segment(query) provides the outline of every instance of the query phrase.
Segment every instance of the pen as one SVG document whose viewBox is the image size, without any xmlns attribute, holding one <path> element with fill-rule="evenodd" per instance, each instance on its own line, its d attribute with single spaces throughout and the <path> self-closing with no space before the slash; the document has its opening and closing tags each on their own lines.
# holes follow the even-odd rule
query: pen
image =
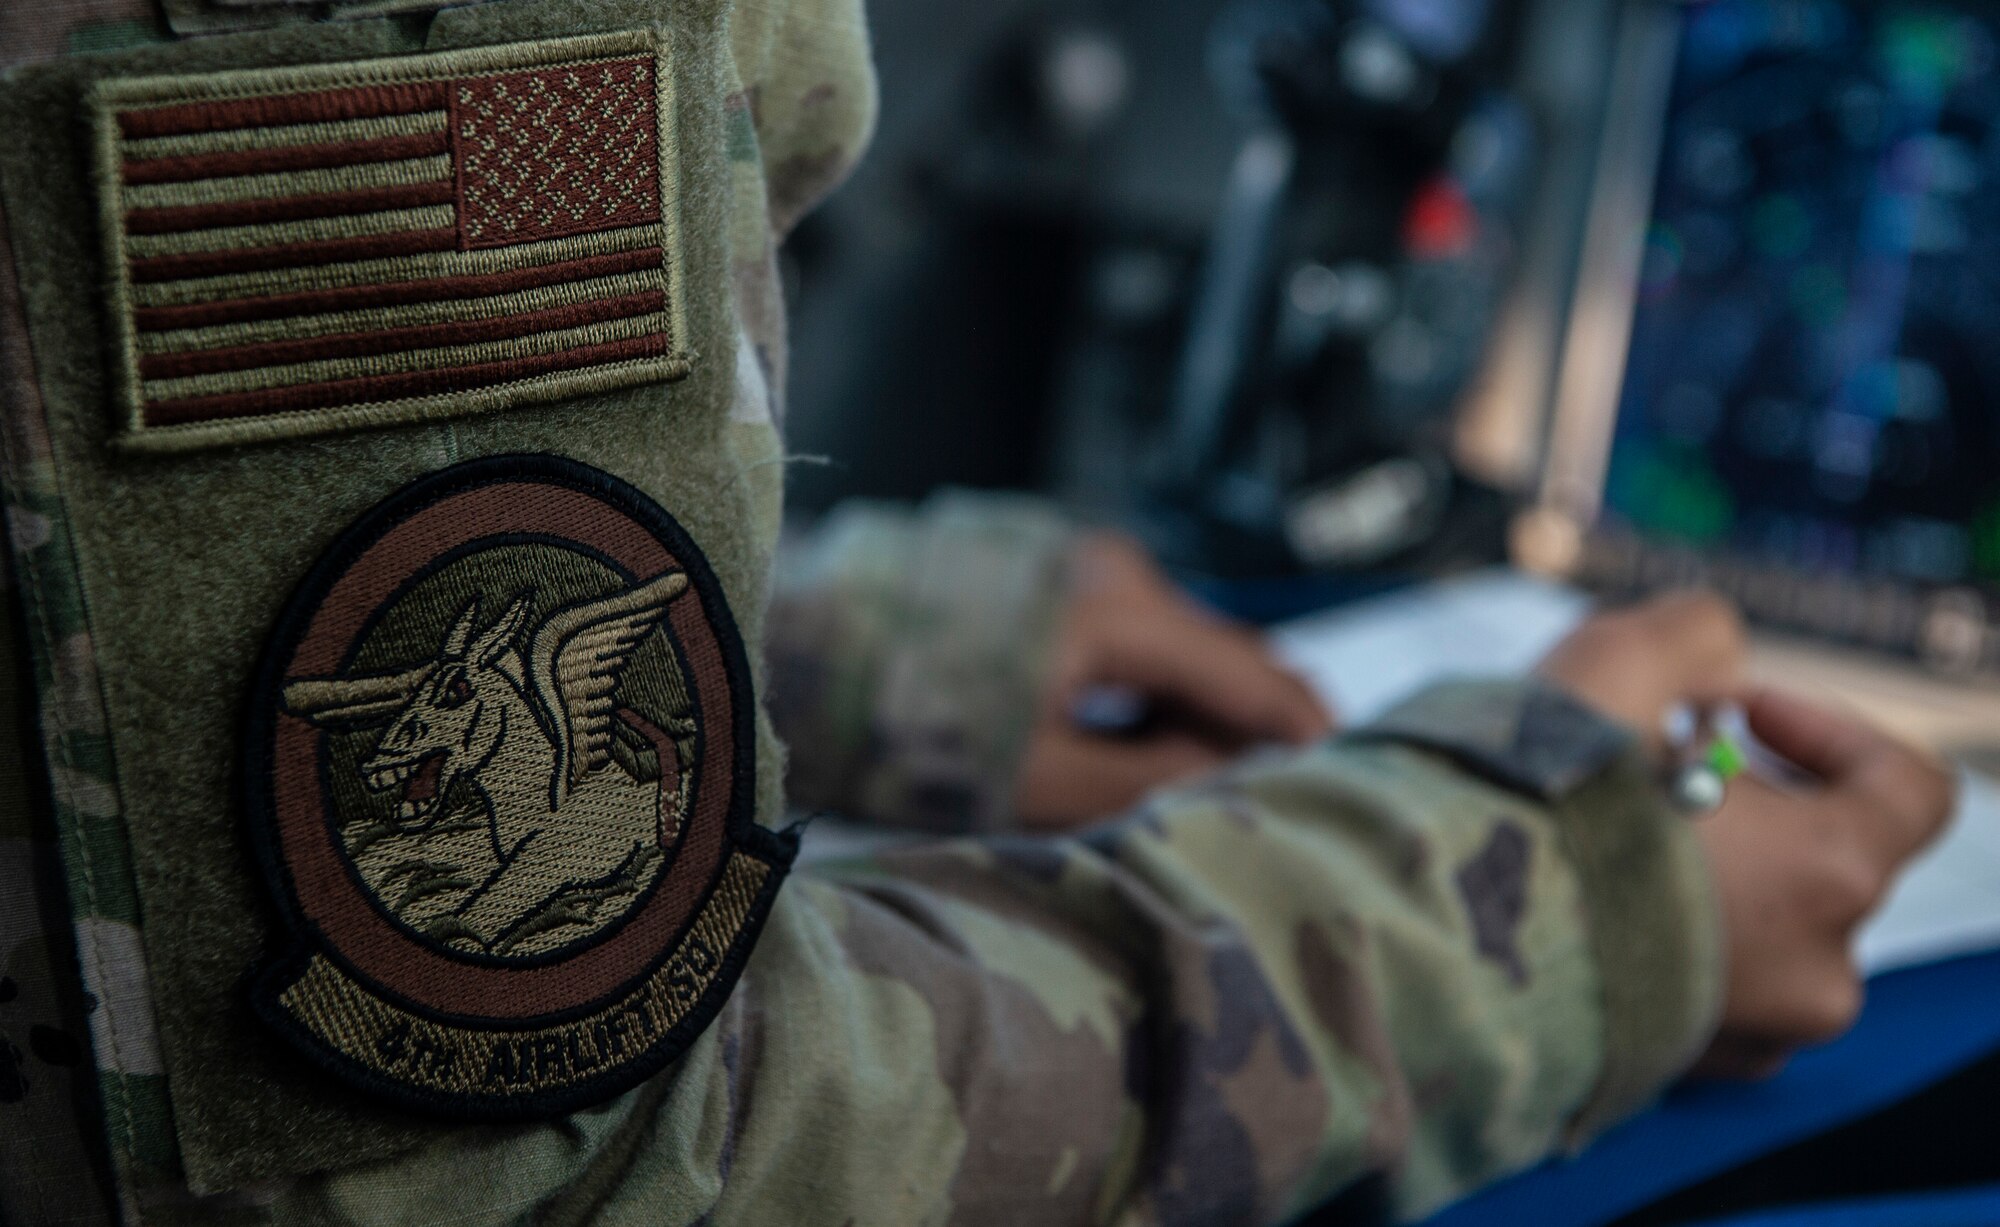
<svg viewBox="0 0 2000 1227">
<path fill-rule="evenodd" d="M 1740 708 L 1733 704 L 1723 704 L 1701 712 L 1683 704 L 1669 712 L 1665 729 L 1668 746 L 1675 762 L 1667 783 L 1668 794 L 1678 807 L 1690 813 L 1706 813 L 1720 808 L 1726 798 L 1728 784 L 1751 768 L 1746 743 L 1747 724 Z"/>
</svg>

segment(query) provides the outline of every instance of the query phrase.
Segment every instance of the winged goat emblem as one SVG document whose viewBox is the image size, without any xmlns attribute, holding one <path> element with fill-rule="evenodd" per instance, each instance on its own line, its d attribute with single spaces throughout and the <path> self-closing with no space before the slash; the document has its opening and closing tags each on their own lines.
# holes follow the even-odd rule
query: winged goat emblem
<svg viewBox="0 0 2000 1227">
<path fill-rule="evenodd" d="M 500 953 L 532 953 L 642 887 L 662 860 L 678 820 L 679 774 L 674 739 L 620 701 L 626 667 L 690 585 L 677 570 L 598 598 L 558 608 L 530 630 L 533 592 L 518 594 L 494 621 L 482 625 L 479 597 L 467 601 L 431 658 L 391 673 L 290 680 L 282 691 L 285 710 L 324 728 L 387 725 L 358 768 L 364 787 L 377 795 L 400 790 L 392 821 L 347 846 L 378 898 L 404 919 L 442 938 Z M 472 814 L 450 812 L 447 800 L 461 781 L 476 803 Z"/>
</svg>

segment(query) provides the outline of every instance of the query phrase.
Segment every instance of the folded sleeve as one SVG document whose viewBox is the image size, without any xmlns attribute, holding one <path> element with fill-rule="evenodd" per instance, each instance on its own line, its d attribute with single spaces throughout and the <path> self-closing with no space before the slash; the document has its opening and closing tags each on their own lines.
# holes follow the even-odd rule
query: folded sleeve
<svg viewBox="0 0 2000 1227">
<path fill-rule="evenodd" d="M 1038 701 L 1058 609 L 1065 593 L 1071 529 L 1047 504 L 1027 497 L 954 491 L 933 497 L 920 507 L 858 502 L 842 506 L 816 531 L 782 551 L 766 633 L 769 708 L 788 750 L 787 791 L 793 806 L 879 824 L 950 833 L 994 830 L 1007 825 L 1015 776 Z"/>
<path fill-rule="evenodd" d="M 1420 721 L 1255 763 L 1202 786 L 1167 793 L 1123 820 L 1071 840 L 946 840 L 804 875 L 787 887 L 742 981 L 715 1025 L 674 1070 L 607 1108 L 561 1124 L 457 1138 L 403 1163 L 309 1181 L 277 1203 L 311 1221 L 360 1221 L 389 1203 L 404 1222 L 449 1208 L 452 1222 L 755 1223 L 1277 1223 L 1344 1193 L 1411 1217 L 1572 1144 L 1641 1103 L 1694 1057 L 1712 1028 L 1719 996 L 1718 936 L 1706 876 L 1688 825 L 1657 800 L 1638 750 L 1613 738 L 1581 742 L 1583 761 L 1549 774 L 1556 753 L 1519 722 L 1575 716 L 1524 687 L 1434 700 Z M 1490 761 L 1502 739 L 1527 748 L 1559 792 L 1496 782 Z"/>
</svg>

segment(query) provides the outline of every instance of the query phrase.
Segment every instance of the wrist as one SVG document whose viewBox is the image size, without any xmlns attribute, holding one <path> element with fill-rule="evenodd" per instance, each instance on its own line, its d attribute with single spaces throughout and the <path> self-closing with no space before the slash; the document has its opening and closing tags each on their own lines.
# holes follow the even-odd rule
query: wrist
<svg viewBox="0 0 2000 1227">
<path fill-rule="evenodd" d="M 1570 1140 L 1587 1138 L 1638 1107 L 1693 1063 L 1712 1036 L 1720 1014 L 1724 987 L 1723 940 L 1714 886 L 1693 825 L 1671 807 L 1643 743 L 1632 730 L 1540 681 L 1466 681 L 1434 686 L 1401 705 L 1357 736 L 1415 745 L 1446 757 L 1468 773 L 1545 805 L 1579 884 L 1586 939 L 1598 973 L 1604 1057 L 1595 1088 L 1571 1116 Z"/>
</svg>

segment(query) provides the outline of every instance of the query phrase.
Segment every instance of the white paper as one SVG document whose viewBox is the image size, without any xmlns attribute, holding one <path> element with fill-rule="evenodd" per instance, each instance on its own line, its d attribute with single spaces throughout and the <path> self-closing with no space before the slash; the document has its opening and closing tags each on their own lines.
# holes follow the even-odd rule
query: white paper
<svg viewBox="0 0 2000 1227">
<path fill-rule="evenodd" d="M 1481 676 L 1524 673 L 1584 616 L 1591 603 L 1577 591 L 1510 571 L 1491 571 L 1400 592 L 1299 619 L 1274 629 L 1270 637 L 1275 651 L 1328 701 L 1348 726 L 1366 722 L 1409 693 L 1436 680 L 1455 675 Z"/>
<path fill-rule="evenodd" d="M 1940 841 L 1917 859 L 1899 881 L 1883 909 L 1864 927 L 1856 947 L 1860 966 L 1871 973 L 1937 961 L 1953 956 L 2000 948 L 2000 788 L 1988 777 L 1964 770 L 1958 813 Z"/>
</svg>

